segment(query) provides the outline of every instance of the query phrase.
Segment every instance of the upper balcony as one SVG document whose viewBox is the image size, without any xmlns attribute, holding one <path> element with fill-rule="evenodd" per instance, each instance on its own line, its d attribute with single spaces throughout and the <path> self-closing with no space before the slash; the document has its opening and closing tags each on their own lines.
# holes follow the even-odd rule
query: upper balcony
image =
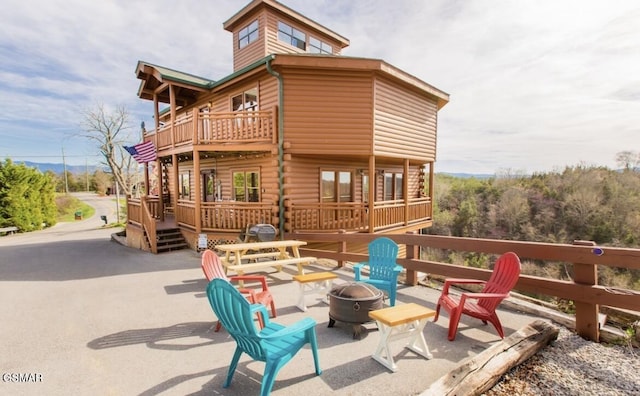
<svg viewBox="0 0 640 396">
<path fill-rule="evenodd" d="M 166 122 L 157 130 L 147 132 L 144 137 L 145 141 L 153 140 L 160 156 L 171 153 L 176 148 L 191 150 L 198 145 L 224 145 L 233 146 L 234 150 L 238 150 L 238 145 L 246 145 L 246 150 L 267 149 L 277 142 L 276 109 L 269 111 L 225 112 L 209 112 L 196 109 L 185 113 L 173 121 Z M 266 145 L 263 147 L 256 147 L 256 145 Z"/>
</svg>

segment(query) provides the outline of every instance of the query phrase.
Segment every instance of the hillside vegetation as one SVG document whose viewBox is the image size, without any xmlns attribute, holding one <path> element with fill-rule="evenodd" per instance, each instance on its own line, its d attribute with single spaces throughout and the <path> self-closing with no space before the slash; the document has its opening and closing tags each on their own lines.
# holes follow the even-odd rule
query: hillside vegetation
<svg viewBox="0 0 640 396">
<path fill-rule="evenodd" d="M 640 173 L 631 169 L 616 171 L 604 168 L 576 166 L 566 168 L 563 172 L 543 173 L 530 175 L 504 174 L 485 179 L 461 178 L 444 175 L 436 175 L 434 205 L 434 224 L 428 233 L 454 236 L 571 244 L 575 240 L 591 240 L 602 246 L 640 248 Z M 605 267 L 599 269 L 599 284 L 640 290 L 640 271 Z M 568 263 L 528 263 L 523 263 L 523 272 L 527 274 L 562 279 L 570 279 L 572 271 Z M 488 267 L 489 257 L 479 254 L 456 255 L 444 252 L 429 252 L 439 261 L 461 263 L 478 267 Z"/>
</svg>

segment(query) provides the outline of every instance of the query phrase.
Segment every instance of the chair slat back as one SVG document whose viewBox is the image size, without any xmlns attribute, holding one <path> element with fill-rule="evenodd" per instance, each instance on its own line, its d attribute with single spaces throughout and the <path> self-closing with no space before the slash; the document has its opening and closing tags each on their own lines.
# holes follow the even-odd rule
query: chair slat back
<svg viewBox="0 0 640 396">
<path fill-rule="evenodd" d="M 226 275 L 221 261 L 217 254 L 212 251 L 208 249 L 202 253 L 201 266 L 207 280 L 210 281 L 215 278 L 228 279 Z"/>
<path fill-rule="evenodd" d="M 242 350 L 256 360 L 265 361 L 266 357 L 265 346 L 254 323 L 255 315 L 252 314 L 250 304 L 244 296 L 232 285 L 227 280 L 219 278 L 214 278 L 209 284 L 207 288 L 207 295 L 212 308 L 224 327 L 234 339 Z"/>
<path fill-rule="evenodd" d="M 379 237 L 368 244 L 370 279 L 388 280 L 395 277 L 394 270 L 398 253 L 398 245 L 391 239 L 384 237 Z"/>
<path fill-rule="evenodd" d="M 500 256 L 496 262 L 491 276 L 483 288 L 482 293 L 509 293 L 518 281 L 521 269 L 521 264 L 518 256 L 512 252 L 507 252 Z M 501 300 L 495 299 L 480 299 L 477 304 L 492 312 L 500 304 Z"/>
</svg>

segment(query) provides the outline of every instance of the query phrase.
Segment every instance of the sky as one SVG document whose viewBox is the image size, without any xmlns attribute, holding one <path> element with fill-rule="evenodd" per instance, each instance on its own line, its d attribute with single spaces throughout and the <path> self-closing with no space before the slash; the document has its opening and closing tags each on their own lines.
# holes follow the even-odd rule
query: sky
<svg viewBox="0 0 640 396">
<path fill-rule="evenodd" d="M 640 153 L 640 2 L 633 0 L 393 0 L 280 0 L 285 5 L 351 40 L 342 55 L 381 59 L 451 95 L 449 103 L 439 111 L 436 172 L 491 174 L 498 172 L 526 173 L 560 171 L 569 166 L 604 166 L 616 169 L 615 154 L 628 150 Z M 101 104 L 109 111 L 123 105 L 130 114 L 131 143 L 138 143 L 140 122 L 153 126 L 153 102 L 137 98 L 139 82 L 135 75 L 136 63 L 141 60 L 216 80 L 232 73 L 232 35 L 221 26 L 250 0 L 4 0 L 0 22 L 0 159 L 61 163 L 64 152 L 66 164 L 78 165 L 93 164 L 100 160 L 95 143 L 81 137 L 83 114 Z"/>
</svg>

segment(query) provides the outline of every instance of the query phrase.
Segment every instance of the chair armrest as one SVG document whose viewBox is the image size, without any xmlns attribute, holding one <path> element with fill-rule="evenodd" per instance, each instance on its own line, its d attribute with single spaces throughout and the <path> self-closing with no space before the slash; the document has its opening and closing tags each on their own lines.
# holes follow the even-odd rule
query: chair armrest
<svg viewBox="0 0 640 396">
<path fill-rule="evenodd" d="M 270 321 L 269 319 L 269 315 L 265 306 L 259 303 L 252 303 L 250 307 L 252 315 L 259 313 L 261 314 L 265 328 L 269 323 Z"/>
<path fill-rule="evenodd" d="M 464 292 L 466 293 L 462 293 L 462 296 L 465 296 L 466 298 L 475 299 L 486 298 L 503 299 L 509 297 L 509 293 L 468 293 Z"/>
<path fill-rule="evenodd" d="M 271 339 L 275 339 L 299 333 L 303 331 L 307 330 L 311 328 L 315 328 L 316 324 L 317 324 L 315 320 L 309 317 L 303 319 L 275 332 L 268 335 L 261 336 L 261 338 L 266 340 Z M 266 308 L 263 306 L 265 312 L 266 314 Z M 266 321 L 265 326 L 266 328 Z"/>
<path fill-rule="evenodd" d="M 447 280 L 446 278 L 443 288 L 443 294 L 448 294 L 450 286 L 456 284 L 483 284 L 487 282 L 485 281 L 472 279 L 456 278 L 448 278 Z"/>
<path fill-rule="evenodd" d="M 353 265 L 353 269 L 355 274 L 355 281 L 359 281 L 361 277 L 361 271 L 363 267 L 368 265 L 368 262 L 360 262 Z"/>
<path fill-rule="evenodd" d="M 400 265 L 396 264 L 394 267 L 393 272 L 399 274 L 401 271 L 402 273 L 403 267 Z"/>
</svg>

